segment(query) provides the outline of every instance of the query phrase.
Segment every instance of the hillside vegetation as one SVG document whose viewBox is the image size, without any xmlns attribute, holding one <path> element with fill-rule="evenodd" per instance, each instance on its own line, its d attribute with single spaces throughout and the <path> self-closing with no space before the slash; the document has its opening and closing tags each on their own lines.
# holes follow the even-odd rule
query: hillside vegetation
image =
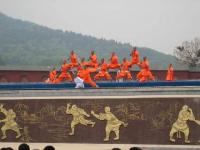
<svg viewBox="0 0 200 150">
<path fill-rule="evenodd" d="M 29 22 L 11 18 L 1 13 L 0 14 L 0 65 L 29 66 L 49 66 L 53 64 L 60 64 L 62 59 L 65 57 L 68 57 L 70 50 L 74 50 L 81 57 L 88 57 L 91 49 L 95 51 L 99 58 L 104 58 L 108 59 L 112 51 L 116 52 L 121 60 L 124 57 L 130 58 L 129 54 L 130 54 L 131 44 L 123 44 L 112 40 L 98 39 L 94 37 L 88 36 L 67 31 L 55 30 L 42 26 Z M 173 56 L 164 54 L 149 48 L 142 47 L 138 47 L 141 56 L 145 56 L 149 57 L 152 67 L 156 69 L 165 69 L 169 63 L 175 63 L 175 59 Z"/>
</svg>

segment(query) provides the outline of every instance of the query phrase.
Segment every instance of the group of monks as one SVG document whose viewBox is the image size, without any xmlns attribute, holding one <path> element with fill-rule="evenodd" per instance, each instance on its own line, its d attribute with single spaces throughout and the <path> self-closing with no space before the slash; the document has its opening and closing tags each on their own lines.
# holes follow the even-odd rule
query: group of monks
<svg viewBox="0 0 200 150">
<path fill-rule="evenodd" d="M 67 59 L 63 60 L 63 63 L 61 67 L 60 74 L 58 74 L 55 68 L 53 68 L 49 75 L 48 83 L 59 83 L 65 80 L 69 81 L 73 81 L 71 74 L 68 72 L 71 70 L 77 70 L 76 74 L 79 78 L 83 79 L 84 83 L 88 83 L 89 84 L 93 87 L 97 87 L 96 83 L 92 80 L 91 75 L 91 73 L 98 72 L 94 77 L 94 80 L 112 80 L 112 78 L 108 71 L 110 70 L 108 69 L 116 69 L 118 70 L 117 74 L 115 78 L 116 80 L 123 79 L 128 80 L 132 80 L 132 76 L 129 70 L 135 65 L 139 66 L 140 70 L 136 77 L 138 81 L 143 82 L 151 80 L 155 80 L 155 78 L 152 74 L 151 70 L 150 69 L 150 65 L 148 60 L 147 57 L 143 57 L 143 61 L 140 61 L 140 57 L 137 48 L 133 48 L 131 54 L 131 60 L 127 60 L 125 57 L 120 65 L 119 60 L 117 55 L 114 51 L 109 59 L 109 63 L 108 64 L 104 58 L 103 58 L 99 64 L 97 56 L 94 51 L 91 51 L 88 62 L 83 57 L 79 63 L 78 58 L 77 56 L 73 50 L 70 52 L 69 63 L 67 63 Z M 173 80 L 173 69 L 172 64 L 170 64 L 168 70 L 166 78 L 166 80 L 170 81 Z"/>
</svg>

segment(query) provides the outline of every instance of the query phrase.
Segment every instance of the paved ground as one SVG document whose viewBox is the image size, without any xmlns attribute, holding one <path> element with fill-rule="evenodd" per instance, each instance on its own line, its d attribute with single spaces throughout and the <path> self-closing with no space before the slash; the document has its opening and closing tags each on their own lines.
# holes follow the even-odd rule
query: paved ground
<svg viewBox="0 0 200 150">
<path fill-rule="evenodd" d="M 77 96 L 127 96 L 146 95 L 200 95 L 200 87 L 158 87 L 150 88 L 145 87 L 147 88 L 122 88 L 102 89 L 77 89 L 57 90 L 7 90 L 0 90 L 0 97 L 38 97 L 53 96 L 51 97 L 58 96 L 72 96 L 70 97 Z"/>
</svg>

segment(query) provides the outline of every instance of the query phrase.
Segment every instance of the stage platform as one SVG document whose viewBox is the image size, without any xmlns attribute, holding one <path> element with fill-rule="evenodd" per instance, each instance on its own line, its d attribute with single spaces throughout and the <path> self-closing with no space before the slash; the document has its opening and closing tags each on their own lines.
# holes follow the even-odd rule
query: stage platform
<svg viewBox="0 0 200 150">
<path fill-rule="evenodd" d="M 49 89 L 51 90 L 46 89 L 42 89 L 32 90 L 34 89 L 25 90 L 19 89 L 21 90 L 0 90 L 0 96 L 3 97 L 90 97 L 94 96 L 99 97 L 99 96 L 110 97 L 108 96 L 117 97 L 138 96 L 143 97 L 143 96 L 162 95 L 167 95 L 165 96 L 174 95 L 200 95 L 200 88 L 199 86 L 195 86 L 185 87 L 186 86 L 178 87 L 171 87 L 167 86 L 169 87 L 142 87 L 113 88 L 101 88 L 95 89 L 97 88 L 81 89 Z"/>
<path fill-rule="evenodd" d="M 6 133 L 7 137 L 5 139 L 0 139 L 0 147 L 8 144 L 16 148 L 20 143 L 25 142 L 29 143 L 31 147 L 41 149 L 46 145 L 51 144 L 60 150 L 72 149 L 81 150 L 111 150 L 114 146 L 127 150 L 133 146 L 139 146 L 144 148 L 144 150 L 163 150 L 188 149 L 195 150 L 200 149 L 200 85 L 200 81 L 182 81 L 164 82 L 156 81 L 152 82 L 141 83 L 137 82 L 123 82 L 119 83 L 111 82 L 105 82 L 97 83 L 101 88 L 91 88 L 88 86 L 83 89 L 75 89 L 73 83 L 52 84 L 38 83 L 30 83 L 18 84 L 14 83 L 0 84 L 0 100 L 1 110 L 4 109 L 0 114 L 0 121 L 5 118 L 2 112 L 12 109 L 16 115 L 15 121 L 19 127 L 21 135 L 20 138 L 16 138 L 16 132 L 11 127 Z M 184 130 L 178 126 L 182 132 L 174 131 L 174 123 L 182 117 L 186 119 Z M 112 128 L 114 125 L 119 133 L 119 139 L 115 139 L 117 133 L 112 129 L 109 140 L 104 140 L 107 132 L 106 127 Z M 74 135 L 70 135 L 72 129 L 73 119 L 77 114 L 82 118 L 75 126 L 75 131 Z M 179 116 L 179 113 L 185 111 L 196 119 L 191 120 L 185 116 Z M 186 129 L 189 129 L 189 136 L 190 144 L 185 140 Z M 117 124 L 108 120 L 112 115 Z M 176 140 L 172 142 L 169 136 L 173 130 L 172 136 Z M 188 110 L 183 110 L 183 106 L 187 106 Z M 91 126 L 91 122 L 95 122 L 95 126 Z M 5 126 L 5 123 L 1 123 L 0 127 Z M 100 116 L 99 118 L 93 114 L 93 112 Z M 110 112 L 105 111 L 109 106 Z M 76 106 L 75 111 L 71 108 Z M 1 138 L 2 133 L 0 133 Z"/>
<path fill-rule="evenodd" d="M 196 86 L 200 87 L 200 80 L 181 80 L 177 81 L 159 81 L 141 82 L 132 81 L 122 82 L 97 82 L 97 84 L 99 87 L 100 88 L 124 88 L 143 87 L 177 87 L 188 86 L 188 87 L 192 86 Z M 47 89 L 51 90 L 58 89 L 72 89 L 76 86 L 75 85 L 74 83 L 65 83 L 55 84 L 37 83 L 1 83 L 0 86 L 0 90 L 29 90 L 33 89 L 34 90 Z M 90 85 L 86 84 L 85 83 L 85 88 L 91 88 Z"/>
</svg>

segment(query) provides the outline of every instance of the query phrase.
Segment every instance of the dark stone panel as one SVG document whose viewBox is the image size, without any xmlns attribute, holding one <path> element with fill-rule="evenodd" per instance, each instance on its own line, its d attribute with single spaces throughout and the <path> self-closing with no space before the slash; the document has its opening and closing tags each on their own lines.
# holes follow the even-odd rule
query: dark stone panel
<svg viewBox="0 0 200 150">
<path fill-rule="evenodd" d="M 44 99 L 16 100 L 0 100 L 0 118 L 1 122 L 0 125 L 1 129 L 0 136 L 4 136 L 2 130 L 6 131 L 6 135 L 5 139 L 1 139 L 2 142 L 34 142 L 67 143 L 108 143 L 131 144 L 161 144 L 165 145 L 171 144 L 179 145 L 188 144 L 195 145 L 199 144 L 200 136 L 200 98 L 177 98 L 135 98 L 113 99 L 56 99 Z M 172 126 L 176 128 L 179 131 L 173 134 L 173 138 L 177 141 L 173 142 L 170 141 L 169 136 Z M 189 128 L 189 137 L 190 143 L 186 143 L 184 134 Z M 110 137 L 108 141 L 104 141 L 106 134 L 106 128 L 108 133 L 110 128 Z M 74 135 L 69 135 L 71 132 L 71 126 L 73 122 L 75 127 Z M 21 136 L 18 138 L 15 137 L 19 128 Z M 119 139 L 115 140 L 118 130 L 119 132 Z M 67 114 L 66 112 L 68 103 L 70 105 Z M 183 106 L 187 106 L 187 109 L 183 110 Z M 177 120 L 179 117 L 179 123 L 177 127 Z M 90 111 L 94 110 L 95 115 Z M 95 121 L 95 126 L 91 126 Z M 107 108 L 107 112 L 105 112 L 105 108 Z"/>
</svg>

